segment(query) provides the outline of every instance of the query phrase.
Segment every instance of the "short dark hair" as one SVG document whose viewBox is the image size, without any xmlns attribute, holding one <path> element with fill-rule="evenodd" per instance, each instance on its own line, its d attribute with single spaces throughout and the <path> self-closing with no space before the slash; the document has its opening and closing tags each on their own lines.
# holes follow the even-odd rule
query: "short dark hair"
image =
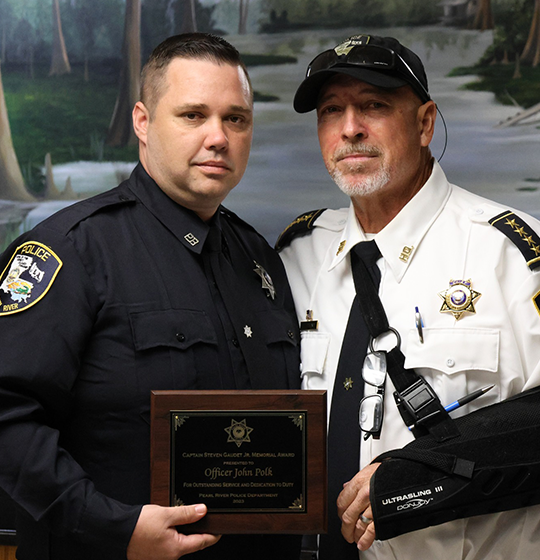
<svg viewBox="0 0 540 560">
<path fill-rule="evenodd" d="M 252 91 L 251 82 L 246 68 L 237 49 L 221 37 L 205 33 L 185 33 L 167 38 L 154 49 L 142 70 L 141 78 L 140 99 L 152 114 L 159 100 L 165 91 L 165 76 L 168 66 L 173 59 L 180 58 L 206 60 L 221 64 L 227 64 L 241 67 L 247 79 L 251 95 Z"/>
</svg>

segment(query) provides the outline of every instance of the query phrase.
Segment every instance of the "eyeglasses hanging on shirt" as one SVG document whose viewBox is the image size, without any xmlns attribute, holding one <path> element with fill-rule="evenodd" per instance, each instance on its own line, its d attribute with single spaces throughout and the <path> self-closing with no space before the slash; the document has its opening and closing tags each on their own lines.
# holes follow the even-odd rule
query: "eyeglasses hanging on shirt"
<svg viewBox="0 0 540 560">
<path fill-rule="evenodd" d="M 384 414 L 384 405 L 385 385 L 387 374 L 387 351 L 374 351 L 374 339 L 371 339 L 369 347 L 370 351 L 365 358 L 362 370 L 362 377 L 365 383 L 377 388 L 377 393 L 366 396 L 360 401 L 359 414 L 359 424 L 360 428 L 364 433 L 364 440 L 366 440 L 371 436 L 375 439 L 380 439 L 381 432 Z M 390 326 L 388 330 L 396 335 L 396 346 L 399 347 L 401 342 L 399 333 Z"/>
</svg>

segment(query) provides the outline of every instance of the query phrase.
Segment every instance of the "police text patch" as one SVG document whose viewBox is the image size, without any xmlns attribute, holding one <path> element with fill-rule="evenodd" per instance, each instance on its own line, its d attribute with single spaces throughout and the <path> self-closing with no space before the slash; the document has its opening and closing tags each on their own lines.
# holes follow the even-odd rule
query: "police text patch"
<svg viewBox="0 0 540 560">
<path fill-rule="evenodd" d="M 57 255 L 48 247 L 38 242 L 31 241 L 25 243 L 17 248 L 11 260 L 0 276 L 0 316 L 15 313 L 29 308 L 43 298 L 51 286 L 63 264 Z"/>
</svg>

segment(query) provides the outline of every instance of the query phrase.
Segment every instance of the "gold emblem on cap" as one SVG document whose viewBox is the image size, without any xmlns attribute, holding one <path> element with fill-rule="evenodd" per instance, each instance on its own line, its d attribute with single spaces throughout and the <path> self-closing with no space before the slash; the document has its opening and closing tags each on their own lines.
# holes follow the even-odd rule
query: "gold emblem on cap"
<svg viewBox="0 0 540 560">
<path fill-rule="evenodd" d="M 480 293 L 471 289 L 471 279 L 467 280 L 450 280 L 448 289 L 443 291 L 438 294 L 444 301 L 439 312 L 443 313 L 448 312 L 453 314 L 456 320 L 460 319 L 463 313 L 476 313 L 474 305 L 475 301 L 482 296 Z"/>
<path fill-rule="evenodd" d="M 335 53 L 339 56 L 347 55 L 354 46 L 354 45 L 350 44 L 350 42 L 345 43 L 341 44 L 334 48 Z"/>
<path fill-rule="evenodd" d="M 368 45 L 370 38 L 370 36 L 362 35 L 359 35 L 350 37 L 345 41 L 334 48 L 335 53 L 339 56 L 347 55 L 355 46 L 364 45 Z"/>
</svg>

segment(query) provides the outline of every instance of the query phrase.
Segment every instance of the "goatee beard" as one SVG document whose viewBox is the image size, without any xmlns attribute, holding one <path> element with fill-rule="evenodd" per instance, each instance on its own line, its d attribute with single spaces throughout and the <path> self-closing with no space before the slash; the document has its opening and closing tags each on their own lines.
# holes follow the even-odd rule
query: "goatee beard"
<svg viewBox="0 0 540 560">
<path fill-rule="evenodd" d="M 382 154 L 380 150 L 372 146 L 359 144 L 357 145 L 349 145 L 338 150 L 334 155 L 333 159 L 335 164 L 334 168 L 330 173 L 331 177 L 340 189 L 345 194 L 350 197 L 355 196 L 365 196 L 373 193 L 383 188 L 390 181 L 390 171 L 383 161 L 381 168 L 375 173 L 354 181 L 352 181 L 350 176 L 365 171 L 365 164 L 356 162 L 348 164 L 340 163 L 347 168 L 341 171 L 337 167 L 337 163 L 346 156 L 356 154 L 381 157 Z"/>
</svg>

